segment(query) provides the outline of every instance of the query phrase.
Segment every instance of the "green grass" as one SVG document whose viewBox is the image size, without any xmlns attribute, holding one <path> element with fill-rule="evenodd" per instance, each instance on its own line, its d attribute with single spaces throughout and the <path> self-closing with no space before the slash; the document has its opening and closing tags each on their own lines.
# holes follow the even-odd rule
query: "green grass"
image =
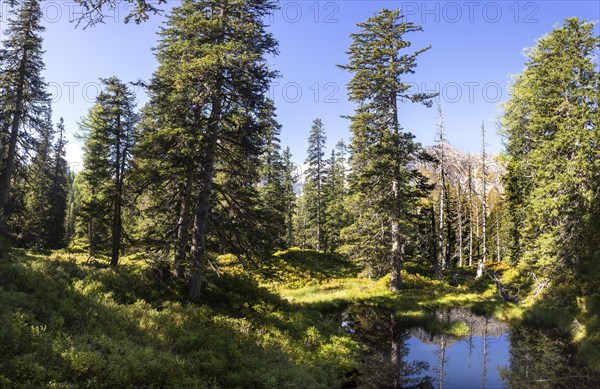
<svg viewBox="0 0 600 389">
<path fill-rule="evenodd" d="M 230 275 L 227 281 L 219 284 L 219 289 L 207 290 L 207 305 L 199 306 L 187 303 L 181 296 L 180 285 L 158 283 L 151 267 L 141 261 L 124 260 L 117 269 L 108 268 L 101 262 L 85 262 L 85 256 L 57 253 L 47 257 L 19 253 L 15 257 L 0 264 L 0 386 L 59 387 L 238 387 L 336 387 L 344 381 L 344 373 L 356 367 L 359 345 L 330 322 L 321 320 L 317 314 L 297 310 L 284 300 L 257 285 L 252 279 Z M 237 287 L 252 293 L 241 296 Z M 228 301 L 234 305 L 223 307 L 223 301 Z"/>
<path fill-rule="evenodd" d="M 59 387 L 243 387 L 274 388 L 297 387 L 326 388 L 343 386 L 347 373 L 359 368 L 363 345 L 340 328 L 339 322 L 341 311 L 390 311 L 404 327 L 422 326 L 433 332 L 463 337 L 466 330 L 464 323 L 441 323 L 436 320 L 435 310 L 463 307 L 482 313 L 508 318 L 517 316 L 518 307 L 500 302 L 488 282 L 453 287 L 442 281 L 430 280 L 423 265 L 408 262 L 402 272 L 403 288 L 400 293 L 389 292 L 389 275 L 378 280 L 362 278 L 356 266 L 335 255 L 326 255 L 307 250 L 291 249 L 276 254 L 256 268 L 247 269 L 232 255 L 219 256 L 216 262 L 219 272 L 208 271 L 204 294 L 205 303 L 200 306 L 186 302 L 184 284 L 165 279 L 160 271 L 141 255 L 122 259 L 118 268 L 110 268 L 104 260 L 89 260 L 85 254 L 57 252 L 45 256 L 16 251 L 11 259 L 0 262 L 0 386 Z M 460 277 L 471 279 L 468 269 Z"/>
</svg>

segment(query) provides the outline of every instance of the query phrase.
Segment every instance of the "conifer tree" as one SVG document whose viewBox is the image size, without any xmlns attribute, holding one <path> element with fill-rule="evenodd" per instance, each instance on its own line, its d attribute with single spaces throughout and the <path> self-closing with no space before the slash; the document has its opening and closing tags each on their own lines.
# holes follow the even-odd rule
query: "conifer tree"
<svg viewBox="0 0 600 389">
<path fill-rule="evenodd" d="M 324 223 L 326 248 L 330 251 L 334 251 L 340 246 L 340 236 L 341 230 L 348 224 L 348 217 L 345 206 L 346 186 L 346 146 L 343 140 L 340 140 L 331 152 L 331 155 L 327 162 L 325 186 L 323 191 L 326 219 Z"/>
<path fill-rule="evenodd" d="M 286 237 L 286 244 L 288 249 L 294 245 L 293 219 L 296 208 L 296 195 L 294 189 L 294 187 L 297 181 L 297 176 L 295 172 L 295 168 L 292 161 L 291 162 L 292 155 L 289 147 L 287 147 L 283 152 L 282 158 L 284 173 L 283 189 L 284 191 L 285 215 Z"/>
<path fill-rule="evenodd" d="M 76 179 L 82 175 L 76 173 L 68 168 L 67 173 L 67 200 L 65 220 L 65 234 L 64 243 L 67 245 L 75 241 L 77 229 L 77 216 L 78 198 L 76 194 L 76 187 L 77 189 Z"/>
<path fill-rule="evenodd" d="M 403 131 L 399 121 L 399 110 L 398 101 L 402 99 L 431 106 L 431 99 L 435 94 L 420 93 L 414 94 L 409 93 L 409 85 L 404 82 L 404 75 L 414 73 L 419 55 L 427 51 L 429 46 L 409 54 L 410 42 L 405 40 L 405 34 L 422 30 L 420 26 L 404 21 L 400 11 L 384 9 L 359 25 L 360 31 L 351 35 L 352 41 L 349 51 L 349 64 L 340 66 L 354 75 L 348 86 L 350 101 L 357 103 L 358 107 L 351 119 L 352 143 L 352 173 L 351 184 L 360 204 L 357 209 L 369 209 L 370 213 L 358 212 L 357 225 L 365 225 L 364 217 L 380 216 L 383 229 L 388 231 L 383 240 L 387 249 L 384 257 L 378 257 L 387 263 L 387 268 L 392 271 L 391 290 L 397 290 L 401 287 L 400 270 L 408 237 L 409 226 L 416 201 L 422 196 L 422 176 L 411 164 L 421 151 L 412 134 Z M 356 244 L 368 245 L 373 236 L 364 235 Z"/>
<path fill-rule="evenodd" d="M 129 168 L 129 161 L 135 140 L 135 128 L 138 118 L 135 112 L 135 98 L 131 90 L 116 77 L 101 80 L 104 89 L 99 95 L 87 118 L 79 125 L 84 134 L 85 143 L 84 156 L 84 168 L 82 172 L 86 193 L 84 202 L 81 207 L 81 215 L 88 223 L 89 251 L 90 255 L 94 255 L 97 243 L 110 240 L 111 266 L 117 266 L 121 249 L 122 235 L 122 210 L 125 193 L 125 177 Z M 110 231 L 110 239 L 102 238 L 102 232 Z"/>
<path fill-rule="evenodd" d="M 0 256 L 9 248 L 7 223 L 9 208 L 9 198 L 19 153 L 19 145 L 32 148 L 30 138 L 36 132 L 40 132 L 44 126 L 44 115 L 49 97 L 46 88 L 46 84 L 41 75 L 44 68 L 41 33 L 45 30 L 41 23 L 42 13 L 39 0 L 23 0 L 13 11 L 15 16 L 9 20 L 0 61 L 0 169 Z"/>
<path fill-rule="evenodd" d="M 81 179 L 78 183 L 77 214 L 79 228 L 78 235 L 85 235 L 88 247 L 88 253 L 90 257 L 94 257 L 99 249 L 106 249 L 105 245 L 109 239 L 109 215 L 111 211 L 108 195 L 108 187 L 111 177 L 108 159 L 108 151 L 105 147 L 108 143 L 107 131 L 103 131 L 105 124 L 101 118 L 103 109 L 97 104 L 90 108 L 88 115 L 84 117 L 79 125 L 82 134 L 77 134 L 84 140 L 83 157 L 83 168 L 80 174 Z"/>
<path fill-rule="evenodd" d="M 49 232 L 55 227 L 50 224 L 50 215 L 52 207 L 51 196 L 52 182 L 51 159 L 52 143 L 54 136 L 51 119 L 51 111 L 48 106 L 45 116 L 45 124 L 41 130 L 40 136 L 36 143 L 35 149 L 35 153 L 27 170 L 28 181 L 28 189 L 25 197 L 26 215 L 26 223 L 25 230 L 29 238 L 26 244 L 33 247 L 37 250 L 47 249 Z"/>
<path fill-rule="evenodd" d="M 175 201 L 169 201 L 164 224 L 170 226 L 175 225 L 175 272 L 182 278 L 187 267 L 187 280 L 190 300 L 200 301 L 204 263 L 207 258 L 208 232 L 225 232 L 208 222 L 219 220 L 211 216 L 215 204 L 222 205 L 221 199 L 227 202 L 227 209 L 219 210 L 236 216 L 236 223 L 250 223 L 248 218 L 257 215 L 252 209 L 258 200 L 256 189 L 258 170 L 256 166 L 265 144 L 265 127 L 260 124 L 258 119 L 268 102 L 266 97 L 271 79 L 277 75 L 267 67 L 266 56 L 276 54 L 277 43 L 266 29 L 263 18 L 276 7 L 271 0 L 218 1 L 214 0 L 184 1 L 174 8 L 161 32 L 156 55 L 159 65 L 149 86 L 150 101 L 145 110 L 141 146 L 135 156 L 146 187 L 156 187 L 155 194 L 167 187 L 174 188 L 179 198 Z M 235 197 L 233 193 L 243 194 L 248 201 Z M 163 157 L 159 162 L 154 159 L 158 151 Z M 253 244 L 247 240 L 244 245 Z"/>
<path fill-rule="evenodd" d="M 47 239 L 47 248 L 52 249 L 57 249 L 63 247 L 66 242 L 66 226 L 67 206 L 69 190 L 69 170 L 67 162 L 65 158 L 66 146 L 64 121 L 61 117 L 56 127 L 56 139 L 52 149 L 50 172 L 51 183 L 49 196 L 51 205 L 48 216 Z"/>
<path fill-rule="evenodd" d="M 324 193 L 323 189 L 326 177 L 326 171 L 325 148 L 326 137 L 324 127 L 321 119 L 317 118 L 313 122 L 308 140 L 308 146 L 306 163 L 308 166 L 306 173 L 306 189 L 305 194 L 307 198 L 311 220 L 314 224 L 315 234 L 315 250 L 321 251 L 323 240 L 323 225 L 326 218 L 325 215 Z"/>
<path fill-rule="evenodd" d="M 296 203 L 297 207 L 293 217 L 293 227 L 295 239 L 295 244 L 301 248 L 306 249 L 309 245 L 309 215 L 307 203 L 306 184 L 304 184 L 300 189 L 297 196 Z M 302 176 L 301 172 L 298 176 Z"/>
<path fill-rule="evenodd" d="M 599 132 L 598 99 L 599 77 L 596 60 L 600 39 L 594 32 L 594 24 L 575 18 L 569 18 L 549 34 L 539 39 L 535 47 L 528 51 L 525 70 L 516 79 L 510 90 L 510 98 L 505 107 L 503 126 L 506 139 L 508 165 L 505 180 L 508 210 L 511 221 L 510 258 L 519 268 L 535 274 L 541 287 L 567 280 L 575 275 L 587 274 L 597 267 L 591 264 L 598 252 L 597 231 L 592 226 L 597 219 L 598 173 L 600 154 L 598 146 Z"/>
</svg>

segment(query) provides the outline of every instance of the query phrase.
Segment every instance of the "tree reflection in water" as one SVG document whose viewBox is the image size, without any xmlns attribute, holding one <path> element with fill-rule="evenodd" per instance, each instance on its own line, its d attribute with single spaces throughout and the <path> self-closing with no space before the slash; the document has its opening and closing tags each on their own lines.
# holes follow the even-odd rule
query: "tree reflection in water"
<svg viewBox="0 0 600 389">
<path fill-rule="evenodd" d="M 432 314 L 434 333 L 421 328 L 403 326 L 391 312 L 372 306 L 352 306 L 352 314 L 356 328 L 356 339 L 365 345 L 362 364 L 351 386 L 363 388 L 484 388 L 600 388 L 600 379 L 584 367 L 576 348 L 568 341 L 568 335 L 553 329 L 541 329 L 520 325 L 509 328 L 507 324 L 489 317 L 477 315 L 466 309 L 440 310 Z M 462 322 L 469 333 L 461 338 L 450 335 L 448 331 L 456 322 Z"/>
<path fill-rule="evenodd" d="M 512 326 L 509 332 L 510 340 L 510 363 L 508 368 L 502 370 L 501 375 L 508 388 L 513 388 L 600 388 L 600 378 L 584 366 L 576 347 L 569 342 L 569 336 L 556 329 L 543 329 L 522 325 Z"/>
<path fill-rule="evenodd" d="M 353 310 L 353 316 L 358 329 L 357 333 L 358 339 L 367 346 L 357 383 L 359 388 L 433 388 L 431 377 L 422 375 L 429 369 L 429 364 L 422 361 L 406 362 L 406 357 L 410 351 L 407 342 L 410 335 L 409 330 L 401 325 L 392 313 L 379 311 L 373 307 L 364 306 Z"/>
<path fill-rule="evenodd" d="M 475 388 L 498 385 L 500 381 L 496 368 L 492 380 L 488 383 L 488 356 L 491 345 L 496 348 L 494 340 L 504 336 L 503 341 L 506 342 L 506 324 L 481 316 L 476 315 L 467 309 L 440 310 L 431 314 L 438 332 L 433 333 L 421 328 L 402 326 L 393 314 L 373 306 L 354 306 L 352 312 L 357 330 L 357 339 L 364 344 L 366 348 L 356 385 L 365 388 L 463 388 L 465 384 Z M 445 332 L 454 322 L 463 322 L 468 330 L 468 337 L 464 337 L 464 341 Z M 477 350 L 473 357 L 475 366 L 471 369 L 471 354 Z M 504 349 L 507 356 L 507 345 L 498 345 Z M 461 365 L 461 372 L 456 371 L 457 364 Z M 490 360 L 495 367 L 498 360 Z M 417 349 L 411 351 L 411 345 Z M 505 358 L 502 362 L 507 363 Z"/>
</svg>

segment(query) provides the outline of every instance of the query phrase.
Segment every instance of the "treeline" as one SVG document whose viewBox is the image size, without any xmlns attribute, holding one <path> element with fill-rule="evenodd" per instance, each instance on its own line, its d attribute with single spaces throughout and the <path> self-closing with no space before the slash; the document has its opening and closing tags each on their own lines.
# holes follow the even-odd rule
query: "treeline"
<svg viewBox="0 0 600 389">
<path fill-rule="evenodd" d="M 347 95 L 357 108 L 349 118 L 352 137 L 348 145 L 342 139 L 328 152 L 324 122 L 316 118 L 311 126 L 303 172 L 294 166 L 289 148 L 282 149 L 274 104 L 265 96 L 277 72 L 269 68 L 267 59 L 278 52 L 276 39 L 268 32 L 264 17 L 277 6 L 270 0 L 236 1 L 186 0 L 173 9 L 160 33 L 155 53 L 159 66 L 146 86 L 150 101 L 138 112 L 131 86 L 114 77 L 102 79 L 104 89 L 79 126 L 84 145 L 84 169 L 73 178 L 64 161 L 64 126 L 50 124 L 49 96 L 41 72 L 43 68 L 39 0 L 24 0 L 13 12 L 2 55 L 0 73 L 2 152 L 0 219 L 4 253 L 9 245 L 45 249 L 67 246 L 87 250 L 90 256 L 107 256 L 114 267 L 124 253 L 147 252 L 170 269 L 175 277 L 186 281 L 191 300 L 201 299 L 203 272 L 214 253 L 233 253 L 248 267 L 279 249 L 296 246 L 345 255 L 362 264 L 371 277 L 392 273 L 391 288 L 402 288 L 401 265 L 408 260 L 429 264 L 438 279 L 449 269 L 473 267 L 481 278 L 490 262 L 504 262 L 522 270 L 512 281 L 525 285 L 528 272 L 534 272 L 543 289 L 554 278 L 579 277 L 598 255 L 598 73 L 591 58 L 598 44 L 590 22 L 568 19 L 530 51 L 526 69 L 513 85 L 502 123 L 507 149 L 502 161 L 507 170 L 501 186 L 497 179 L 500 162 L 487 154 L 483 124 L 481 153 L 461 159 L 447 141 L 442 111 L 438 111 L 435 148 L 423 148 L 401 124 L 402 109 L 408 109 L 410 102 L 431 106 L 435 94 L 412 94 L 404 76 L 415 73 L 418 60 L 430 47 L 411 50 L 405 35 L 422 31 L 420 26 L 404 21 L 401 11 L 384 9 L 359 25 L 348 51 L 348 63 L 338 66 L 351 74 Z"/>
</svg>

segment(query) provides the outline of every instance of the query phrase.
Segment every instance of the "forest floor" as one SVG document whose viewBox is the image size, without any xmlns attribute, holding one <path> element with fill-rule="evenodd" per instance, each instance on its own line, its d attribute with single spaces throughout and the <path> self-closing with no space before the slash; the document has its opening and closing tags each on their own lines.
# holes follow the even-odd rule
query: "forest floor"
<svg viewBox="0 0 600 389">
<path fill-rule="evenodd" d="M 440 309 L 462 307 L 502 319 L 515 319 L 522 315 L 520 308 L 499 298 L 492 280 L 473 280 L 472 270 L 464 270 L 453 274 L 455 286 L 431 279 L 426 267 L 408 262 L 402 272 L 403 290 L 399 293 L 389 292 L 389 276 L 376 280 L 361 276 L 356 266 L 336 256 L 296 249 L 277 253 L 257 268 L 244 270 L 241 263 L 232 255 L 220 256 L 208 271 L 203 306 L 186 302 L 183 285 L 169 278 L 158 263 L 135 256 L 124 258 L 118 268 L 110 268 L 104 260 L 89 260 L 85 254 L 54 252 L 44 256 L 16 250 L 12 257 L 0 263 L 0 387 L 26 386 L 37 387 L 196 387 L 333 388 L 348 384 L 351 374 L 359 369 L 363 345 L 340 326 L 342 314 L 365 306 L 390 311 L 402 325 L 426 327 L 429 331 L 460 336 L 464 329 L 459 323 L 443 324 L 436 321 L 435 312 Z"/>
</svg>

